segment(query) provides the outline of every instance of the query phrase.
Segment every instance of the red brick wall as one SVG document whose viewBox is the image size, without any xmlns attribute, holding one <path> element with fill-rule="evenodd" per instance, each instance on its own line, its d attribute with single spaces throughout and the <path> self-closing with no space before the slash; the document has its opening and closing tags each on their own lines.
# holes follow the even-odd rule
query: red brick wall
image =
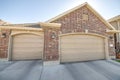
<svg viewBox="0 0 120 80">
<path fill-rule="evenodd" d="M 114 38 L 113 40 L 109 39 L 109 36 L 106 32 L 106 30 L 108 27 L 95 15 L 86 7 L 85 6 L 83 7 L 78 9 L 58 19 L 54 21 L 51 22 L 60 23 L 62 24 L 61 28 L 62 34 L 74 32 L 85 32 L 85 29 L 88 29 L 88 32 L 93 33 L 99 34 L 104 36 L 108 37 L 109 48 L 109 52 L 110 56 L 115 56 L 115 51 L 114 47 L 110 47 L 109 45 L 112 44 L 114 45 Z M 88 15 L 88 20 L 83 20 L 83 14 Z M 113 36 L 112 34 L 111 36 Z"/>
<path fill-rule="evenodd" d="M 44 31 L 44 60 L 48 61 L 49 60 L 58 60 L 59 56 L 58 51 L 58 40 L 59 36 L 58 38 L 59 30 L 60 29 L 50 28 L 45 28 Z M 53 37 L 52 39 L 52 35 L 55 35 L 54 39 Z"/>
<path fill-rule="evenodd" d="M 8 44 L 10 31 L 11 30 L 7 30 L 3 29 L 5 30 L 2 29 L 0 33 L 0 58 L 7 58 L 8 53 L 7 55 L 8 51 Z M 5 33 L 6 35 L 6 37 L 4 38 L 1 37 L 2 33 Z"/>
<path fill-rule="evenodd" d="M 109 48 L 109 55 L 112 56 L 116 57 L 115 48 L 114 35 L 112 34 L 107 37 L 113 36 L 112 37 L 114 38 L 112 39 L 109 38 L 108 40 Z M 110 47 L 110 44 L 114 44 L 113 47 Z"/>
<path fill-rule="evenodd" d="M 107 36 L 106 32 L 106 28 L 107 28 L 105 24 L 98 19 L 88 8 L 84 7 L 83 7 L 79 9 L 66 15 L 61 18 L 54 21 L 52 22 L 61 23 L 62 25 L 61 30 L 64 35 L 64 33 L 79 32 L 84 32 L 86 28 L 87 29 L 89 30 L 89 32 L 94 33 L 98 33 L 98 34 Z M 88 20 L 83 20 L 82 17 L 83 13 L 84 14 L 88 15 Z"/>
<path fill-rule="evenodd" d="M 83 7 L 79 9 L 74 11 L 75 12 L 72 12 L 52 22 L 61 23 L 62 25 L 60 30 L 62 33 L 62 34 L 74 32 L 85 32 L 85 29 L 88 29 L 88 32 L 93 33 L 95 33 L 108 37 L 109 43 L 110 44 L 114 44 L 114 39 L 112 40 L 109 39 L 109 35 L 106 33 L 106 29 L 107 27 L 104 23 L 99 20 L 99 18 L 94 15 L 88 8 L 84 7 Z M 58 36 L 59 32 L 59 29 L 51 28 L 44 28 L 44 52 L 43 57 L 44 55 L 44 60 L 58 60 L 59 58 L 59 54 L 58 50 L 59 50 L 58 46 L 59 42 Z M 7 57 L 8 49 L 8 45 L 9 37 L 8 35 L 10 34 L 10 30 L 2 30 L 3 33 L 4 31 L 7 35 L 7 37 L 5 38 L 1 38 L 0 36 L 0 58 L 5 58 Z M 109 47 L 109 52 L 110 56 L 115 56 L 115 52 L 114 47 Z M 83 20 L 83 14 L 89 15 L 88 16 L 88 20 Z M 51 36 L 53 32 L 54 34 L 55 32 L 55 36 L 56 36 L 53 40 Z M 112 34 L 111 36 L 113 36 Z"/>
</svg>

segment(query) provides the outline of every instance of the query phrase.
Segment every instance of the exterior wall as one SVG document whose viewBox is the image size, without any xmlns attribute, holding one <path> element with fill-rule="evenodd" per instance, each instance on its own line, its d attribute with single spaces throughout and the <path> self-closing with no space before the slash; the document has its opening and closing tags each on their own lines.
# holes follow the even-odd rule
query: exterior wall
<svg viewBox="0 0 120 80">
<path fill-rule="evenodd" d="M 0 59 L 7 58 L 8 54 L 8 46 L 9 38 L 10 30 L 2 29 L 0 32 Z M 4 33 L 6 34 L 6 37 L 4 38 L 1 37 L 3 32 Z"/>
<path fill-rule="evenodd" d="M 76 10 L 75 11 L 68 14 L 52 22 L 57 23 L 61 23 L 62 25 L 60 30 L 56 28 L 43 27 L 44 29 L 44 50 L 43 54 L 45 62 L 46 61 L 52 61 L 59 60 L 59 34 L 73 33 L 76 32 L 83 32 L 83 33 L 85 32 L 98 34 L 104 36 L 108 38 L 108 43 L 109 55 L 113 58 L 115 58 L 114 40 L 115 39 L 111 39 L 109 38 L 115 36 L 112 34 L 107 34 L 106 32 L 107 26 L 96 16 L 86 7 L 84 6 Z M 5 58 L 7 57 L 8 49 L 8 45 L 10 30 L 3 30 L 0 32 L 5 32 L 7 36 L 5 37 L 7 38 L 1 38 L 0 36 L 0 58 Z M 85 14 L 86 16 L 86 17 L 84 16 Z"/>
<path fill-rule="evenodd" d="M 47 61 L 55 61 L 59 59 L 59 55 L 58 52 L 59 46 L 58 48 L 59 44 L 58 43 L 59 39 L 58 34 L 59 36 L 59 29 L 53 28 L 44 28 L 44 53 L 43 57 L 44 55 L 44 60 Z"/>
<path fill-rule="evenodd" d="M 94 33 L 99 34 L 108 38 L 108 43 L 109 55 L 113 58 L 115 58 L 115 54 L 114 43 L 114 39 L 109 39 L 110 35 L 111 37 L 115 36 L 112 34 L 109 35 L 109 34 L 106 33 L 107 26 L 96 16 L 86 7 L 84 7 L 86 6 L 82 7 L 76 10 L 75 11 L 68 14 L 54 21 L 51 21 L 55 23 L 60 23 L 62 24 L 61 29 L 61 33 L 64 34 L 69 33 L 80 32 L 84 32 L 88 31 L 88 33 Z M 84 15 L 87 15 L 88 17 L 88 19 L 84 19 Z M 112 45 L 114 46 L 109 46 Z"/>
<path fill-rule="evenodd" d="M 120 48 L 120 33 L 115 33 L 117 34 L 114 34 L 115 41 L 113 42 L 115 43 L 116 55 L 118 55 Z M 116 30 L 120 30 L 120 19 L 118 20 L 116 20 L 109 22 L 113 27 L 115 27 Z"/>
<path fill-rule="evenodd" d="M 108 44 L 109 48 L 108 46 L 109 52 L 109 54 L 111 59 L 115 59 L 116 57 L 115 48 L 114 35 L 115 34 L 110 34 L 108 37 Z M 112 39 L 109 38 L 112 37 Z"/>
<path fill-rule="evenodd" d="M 115 20 L 117 21 L 113 21 L 109 23 L 114 27 L 115 27 L 116 30 L 120 30 L 120 20 Z M 117 44 L 119 42 L 120 44 L 120 33 L 117 33 L 116 36 L 117 37 L 116 40 Z"/>
</svg>

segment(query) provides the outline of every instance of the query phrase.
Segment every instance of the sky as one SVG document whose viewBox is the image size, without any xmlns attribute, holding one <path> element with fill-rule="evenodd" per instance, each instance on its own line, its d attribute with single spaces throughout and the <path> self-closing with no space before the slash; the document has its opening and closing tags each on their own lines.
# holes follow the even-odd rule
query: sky
<svg viewBox="0 0 120 80">
<path fill-rule="evenodd" d="M 120 0 L 0 0 L 0 19 L 1 19 L 10 23 L 16 24 L 21 23 L 31 23 L 40 22 L 44 22 L 64 12 L 72 8 L 84 3 L 84 2 L 88 2 L 105 20 L 107 20 L 115 16 L 120 15 Z"/>
</svg>

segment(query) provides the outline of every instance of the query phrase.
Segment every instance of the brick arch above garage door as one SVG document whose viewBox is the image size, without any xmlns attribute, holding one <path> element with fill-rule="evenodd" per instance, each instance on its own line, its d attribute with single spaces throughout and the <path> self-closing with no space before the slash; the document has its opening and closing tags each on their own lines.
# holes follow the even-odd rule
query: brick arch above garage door
<svg viewBox="0 0 120 80">
<path fill-rule="evenodd" d="M 100 35 L 94 34 L 78 33 L 72 33 L 70 34 L 65 34 L 61 36 L 60 37 L 60 61 L 63 62 L 69 62 L 84 61 L 92 60 L 105 59 L 106 57 L 106 42 L 105 37 L 104 37 Z"/>
<path fill-rule="evenodd" d="M 43 49 L 44 42 L 43 39 L 44 41 L 43 34 L 41 36 L 36 34 L 28 33 L 23 33 L 21 34 L 17 34 L 12 36 L 12 48 L 11 52 L 12 56 L 12 60 L 21 60 L 36 59 L 42 59 Z"/>
</svg>

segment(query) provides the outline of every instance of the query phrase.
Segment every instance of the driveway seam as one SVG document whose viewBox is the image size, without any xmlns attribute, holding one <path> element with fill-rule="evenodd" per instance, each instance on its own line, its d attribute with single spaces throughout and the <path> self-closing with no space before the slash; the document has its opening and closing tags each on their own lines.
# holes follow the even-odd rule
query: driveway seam
<svg viewBox="0 0 120 80">
<path fill-rule="evenodd" d="M 39 78 L 39 80 L 43 79 L 42 78 L 43 70 L 44 70 L 43 61 L 42 64 L 42 69 L 40 74 L 41 74 Z"/>
</svg>

